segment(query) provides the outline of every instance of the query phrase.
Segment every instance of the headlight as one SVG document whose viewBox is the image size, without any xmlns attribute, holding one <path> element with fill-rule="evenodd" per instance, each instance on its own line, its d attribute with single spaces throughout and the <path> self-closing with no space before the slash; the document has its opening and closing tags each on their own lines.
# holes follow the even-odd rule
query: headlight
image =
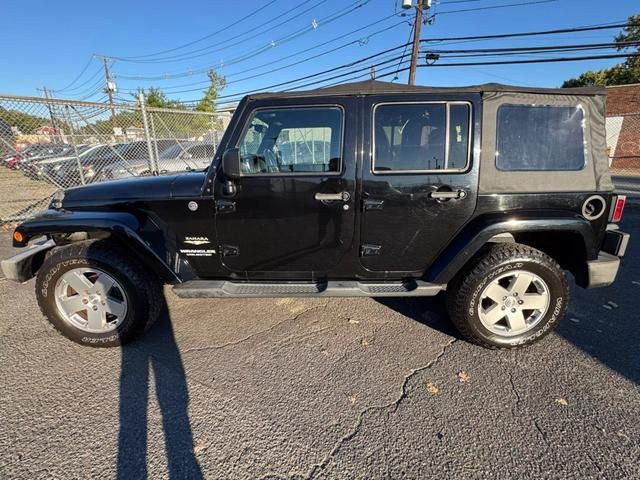
<svg viewBox="0 0 640 480">
<path fill-rule="evenodd" d="M 62 208 L 65 195 L 65 194 L 64 190 L 60 189 L 53 194 L 51 204 L 50 202 L 49 208 L 58 210 Z"/>
</svg>

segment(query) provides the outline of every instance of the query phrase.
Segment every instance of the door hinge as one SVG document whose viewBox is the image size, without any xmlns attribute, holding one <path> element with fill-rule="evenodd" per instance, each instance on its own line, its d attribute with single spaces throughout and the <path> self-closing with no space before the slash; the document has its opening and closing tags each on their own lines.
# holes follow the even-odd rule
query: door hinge
<svg viewBox="0 0 640 480">
<path fill-rule="evenodd" d="M 220 247 L 220 251 L 223 257 L 235 256 L 239 255 L 239 247 L 231 245 L 223 245 Z"/>
<path fill-rule="evenodd" d="M 360 254 L 362 257 L 367 256 L 376 256 L 381 254 L 381 252 L 382 246 L 378 245 L 364 244 L 360 246 Z"/>
<path fill-rule="evenodd" d="M 235 212 L 236 207 L 236 203 L 230 200 L 226 200 L 222 199 L 224 200 L 216 200 L 215 205 L 217 214 L 218 213 L 230 213 Z"/>
</svg>

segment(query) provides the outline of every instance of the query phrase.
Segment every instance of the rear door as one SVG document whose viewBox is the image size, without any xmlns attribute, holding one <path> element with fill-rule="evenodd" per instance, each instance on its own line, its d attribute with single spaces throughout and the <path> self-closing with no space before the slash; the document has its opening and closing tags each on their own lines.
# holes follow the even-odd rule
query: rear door
<svg viewBox="0 0 640 480">
<path fill-rule="evenodd" d="M 273 107 L 249 104 L 241 122 L 242 126 L 231 144 L 240 149 L 242 176 L 233 181 L 232 194 L 222 174 L 216 179 L 216 222 L 222 263 L 241 278 L 265 278 L 319 279 L 338 266 L 345 255 L 352 252 L 355 226 L 355 211 L 356 113 L 353 99 L 340 99 L 315 103 L 311 100 L 299 99 Z"/>
<path fill-rule="evenodd" d="M 361 232 L 360 245 L 361 264 L 367 269 L 376 272 L 386 272 L 390 276 L 398 276 L 398 272 L 417 273 L 425 271 L 466 222 L 471 218 L 476 206 L 478 162 L 474 162 L 472 153 L 474 142 L 479 141 L 479 122 L 474 127 L 474 119 L 480 119 L 477 98 L 456 98 L 432 100 L 412 99 L 390 103 L 381 98 L 369 97 L 365 99 L 365 156 L 363 163 Z"/>
</svg>

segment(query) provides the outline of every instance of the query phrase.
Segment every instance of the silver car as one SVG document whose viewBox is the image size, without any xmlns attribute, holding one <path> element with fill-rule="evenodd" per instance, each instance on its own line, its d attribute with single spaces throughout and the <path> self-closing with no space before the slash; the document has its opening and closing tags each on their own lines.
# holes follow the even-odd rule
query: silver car
<svg viewBox="0 0 640 480">
<path fill-rule="evenodd" d="M 187 171 L 202 170 L 208 167 L 212 159 L 216 149 L 215 144 L 211 143 L 187 141 L 189 142 L 180 142 L 160 152 L 156 161 L 159 174 L 167 174 Z M 114 164 L 105 177 L 113 179 L 147 175 L 151 173 L 150 163 L 148 159 L 122 161 Z"/>
</svg>

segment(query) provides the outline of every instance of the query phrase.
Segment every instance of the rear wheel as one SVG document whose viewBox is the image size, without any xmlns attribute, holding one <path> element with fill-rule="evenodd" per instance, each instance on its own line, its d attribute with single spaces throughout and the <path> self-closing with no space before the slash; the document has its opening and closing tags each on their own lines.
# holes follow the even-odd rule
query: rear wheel
<svg viewBox="0 0 640 480">
<path fill-rule="evenodd" d="M 129 258 L 117 245 L 104 241 L 86 241 L 71 244 L 55 250 L 45 261 L 38 273 L 36 284 L 36 294 L 40 308 L 52 326 L 66 337 L 78 343 L 96 347 L 109 347 L 124 344 L 140 335 L 158 316 L 163 301 L 161 284 L 133 259 Z"/>
<path fill-rule="evenodd" d="M 553 259 L 539 250 L 521 244 L 500 244 L 493 247 L 479 258 L 453 281 L 447 292 L 447 301 L 449 314 L 455 326 L 470 341 L 489 348 L 512 348 L 526 345 L 534 342 L 552 330 L 562 317 L 568 305 L 569 291 L 565 273 Z"/>
</svg>

